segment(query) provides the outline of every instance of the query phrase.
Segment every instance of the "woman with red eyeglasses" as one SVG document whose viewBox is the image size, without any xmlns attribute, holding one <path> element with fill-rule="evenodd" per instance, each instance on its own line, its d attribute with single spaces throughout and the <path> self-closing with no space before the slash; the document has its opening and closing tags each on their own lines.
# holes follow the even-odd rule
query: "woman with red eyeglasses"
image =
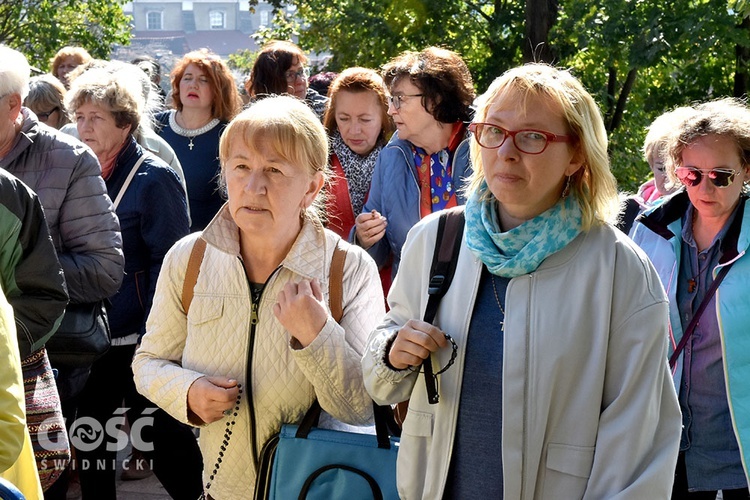
<svg viewBox="0 0 750 500">
<path fill-rule="evenodd" d="M 362 360 L 366 388 L 380 405 L 409 399 L 397 461 L 398 490 L 401 499 L 668 499 L 678 451 L 680 413 L 666 362 L 668 301 L 652 265 L 626 236 L 609 224 L 619 210 L 615 182 L 609 166 L 605 125 L 594 99 L 570 73 L 546 65 L 532 64 L 506 71 L 478 100 L 470 149 L 473 169 L 466 192 L 465 225 L 453 280 L 431 324 L 420 319 L 430 306 L 428 287 L 439 225 L 438 215 L 427 216 L 410 231 L 402 252 L 402 266 L 388 295 L 390 310 L 370 338 Z M 426 358 L 432 361 L 437 384 L 419 367 Z"/>
<path fill-rule="evenodd" d="M 722 99 L 695 106 L 684 121 L 677 126 L 666 144 L 667 172 L 673 182 L 685 186 L 659 206 L 639 218 L 632 232 L 633 239 L 645 250 L 657 269 L 670 300 L 670 354 L 673 365 L 673 377 L 682 410 L 683 431 L 672 499 L 714 499 L 720 489 L 725 500 L 748 498 L 747 461 L 750 457 L 742 452 L 750 448 L 750 314 L 747 284 L 750 277 L 750 259 L 744 256 L 750 245 L 747 221 L 750 217 L 750 205 L 746 205 L 750 155 L 750 109 L 740 100 Z"/>
</svg>

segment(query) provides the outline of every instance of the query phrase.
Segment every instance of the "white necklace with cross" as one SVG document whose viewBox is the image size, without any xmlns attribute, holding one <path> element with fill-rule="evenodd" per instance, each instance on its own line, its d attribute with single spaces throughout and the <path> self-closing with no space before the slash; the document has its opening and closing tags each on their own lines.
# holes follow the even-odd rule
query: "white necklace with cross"
<svg viewBox="0 0 750 500">
<path fill-rule="evenodd" d="M 194 145 L 193 138 L 197 136 L 205 133 L 217 126 L 220 122 L 219 118 L 214 118 L 205 125 L 196 129 L 189 129 L 181 127 L 176 120 L 177 111 L 170 113 L 169 118 L 169 125 L 176 134 L 189 138 L 189 148 L 192 152 Z"/>
</svg>

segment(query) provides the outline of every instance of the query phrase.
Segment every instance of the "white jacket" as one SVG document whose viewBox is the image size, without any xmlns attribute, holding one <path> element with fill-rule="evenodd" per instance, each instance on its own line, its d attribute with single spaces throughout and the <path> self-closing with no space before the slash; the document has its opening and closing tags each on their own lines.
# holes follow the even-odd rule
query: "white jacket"
<svg viewBox="0 0 750 500">
<path fill-rule="evenodd" d="M 667 365 L 667 300 L 657 275 L 647 258 L 628 238 L 609 225 L 599 225 L 582 234 L 562 250 L 548 257 L 535 272 L 511 279 L 506 292 L 502 390 L 502 443 L 498 443 L 498 452 L 503 454 L 504 499 L 669 499 L 679 445 L 681 422 L 679 407 Z M 440 376 L 440 403 L 428 405 L 423 377 L 413 370 L 394 371 L 384 364 L 385 348 L 402 324 L 413 318 L 421 319 L 427 302 L 427 286 L 437 230 L 437 216 L 426 217 L 410 233 L 404 248 L 400 271 L 389 293 L 390 310 L 383 323 L 371 335 L 363 361 L 366 387 L 377 403 L 395 403 L 412 397 L 403 430 L 397 468 L 399 492 L 403 500 L 442 498 L 451 458 L 463 372 L 466 338 L 483 266 L 463 243 L 453 284 L 441 302 L 435 324 L 454 337 L 459 349 L 456 364 Z M 446 365 L 450 349 L 442 349 L 435 364 Z"/>
<path fill-rule="evenodd" d="M 133 363 L 136 386 L 140 392 L 180 421 L 188 424 L 187 393 L 193 381 L 205 375 L 225 376 L 238 380 L 243 388 L 240 411 L 219 470 L 210 487 L 209 494 L 219 500 L 250 497 L 254 486 L 256 473 L 253 463 L 253 443 L 259 452 L 266 440 L 285 423 L 297 423 L 317 396 L 323 409 L 337 419 L 353 424 L 369 423 L 372 415 L 371 401 L 364 388 L 360 362 L 367 336 L 384 314 L 384 302 L 377 269 L 372 259 L 361 248 L 349 247 L 343 278 L 343 318 L 339 326 L 330 316 L 316 339 L 307 348 L 296 350 L 290 346 L 290 336 L 271 312 L 278 293 L 287 282 L 318 278 L 328 301 L 328 276 L 333 249 L 339 236 L 307 220 L 282 265 L 270 277 L 261 296 L 256 327 L 251 326 L 251 293 L 239 252 L 239 230 L 232 220 L 225 206 L 202 233 L 208 243 L 187 317 L 182 307 L 181 294 L 189 255 L 198 232 L 180 240 L 165 257 L 145 335 Z M 200 444 L 204 460 L 204 483 L 210 480 L 230 416 L 201 428 Z M 248 364 L 252 367 L 252 399 L 255 417 L 254 434 L 247 397 Z"/>
</svg>

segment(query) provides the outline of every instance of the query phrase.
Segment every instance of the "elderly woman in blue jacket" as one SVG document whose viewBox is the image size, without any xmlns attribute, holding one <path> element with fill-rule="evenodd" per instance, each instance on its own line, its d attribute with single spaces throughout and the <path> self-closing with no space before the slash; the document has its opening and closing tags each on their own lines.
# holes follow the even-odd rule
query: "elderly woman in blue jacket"
<svg viewBox="0 0 750 500">
<path fill-rule="evenodd" d="M 384 79 L 390 93 L 388 110 L 398 130 L 379 155 L 374 171 L 369 195 L 362 214 L 357 216 L 351 235 L 353 241 L 367 250 L 379 266 L 385 266 L 393 255 L 393 276 L 398 270 L 402 245 L 411 226 L 430 213 L 466 203 L 460 189 L 470 172 L 467 122 L 471 119 L 471 105 L 475 95 L 470 71 L 457 53 L 444 49 L 430 47 L 418 52 L 405 52 L 386 64 L 383 70 Z"/>
<path fill-rule="evenodd" d="M 672 498 L 715 498 L 718 490 L 722 490 L 724 499 L 748 498 L 748 473 L 746 452 L 750 447 L 750 310 L 746 285 L 750 279 L 750 259 L 745 255 L 750 243 L 750 207 L 747 203 L 747 182 L 750 178 L 750 109 L 739 100 L 724 99 L 705 103 L 689 109 L 685 120 L 676 125 L 666 144 L 667 172 L 673 183 L 681 182 L 684 188 L 638 219 L 631 235 L 653 261 L 669 297 L 671 330 L 670 339 L 670 357 L 678 350 L 673 375 L 682 411 L 683 432 Z M 715 292 L 711 293 L 712 284 L 728 266 L 728 271 Z M 687 328 L 697 315 L 697 324 L 690 335 Z M 705 300 L 707 304 L 701 315 L 699 308 Z"/>
<path fill-rule="evenodd" d="M 145 152 L 132 136 L 140 122 L 144 104 L 138 78 L 127 72 L 139 69 L 131 67 L 113 71 L 103 69 L 91 70 L 76 78 L 66 98 L 67 107 L 73 113 L 81 141 L 88 145 L 98 158 L 105 183 L 120 222 L 125 260 L 125 277 L 118 291 L 112 297 L 108 313 L 112 336 L 112 347 L 106 355 L 95 362 L 81 397 L 78 417 L 92 417 L 103 426 L 113 419 L 123 419 L 121 406 L 124 397 L 127 407 L 146 407 L 146 401 L 136 392 L 130 365 L 139 338 L 145 331 L 145 322 L 152 304 L 157 280 L 165 254 L 174 243 L 189 232 L 186 196 L 177 174 L 163 161 Z M 78 450 L 78 458 L 89 462 L 81 464 L 80 473 L 83 498 L 115 498 L 115 448 L 105 440 L 97 446 Z M 171 477 L 178 487 L 194 484 L 195 490 L 189 493 L 196 498 L 200 493 L 200 453 L 192 439 L 194 462 L 190 460 L 190 447 L 182 454 L 180 467 L 160 469 L 159 454 L 154 465 L 155 472 L 172 496 L 179 496 L 170 489 L 174 485 L 165 479 Z M 158 429 L 163 416 L 166 423 L 170 417 L 157 411 L 153 413 L 154 427 Z M 153 443 L 157 453 L 161 452 L 158 441 L 164 433 L 155 432 Z M 131 424 L 135 422 L 137 415 L 129 414 Z M 176 470 L 179 477 L 167 473 Z M 195 471 L 189 468 L 195 462 Z M 176 421 L 175 429 L 181 429 Z"/>
</svg>

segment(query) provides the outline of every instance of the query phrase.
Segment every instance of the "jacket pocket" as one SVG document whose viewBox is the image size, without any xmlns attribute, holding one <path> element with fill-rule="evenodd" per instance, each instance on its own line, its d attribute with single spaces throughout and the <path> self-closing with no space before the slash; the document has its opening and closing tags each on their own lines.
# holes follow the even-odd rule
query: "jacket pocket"
<svg viewBox="0 0 750 500">
<path fill-rule="evenodd" d="M 547 447 L 546 466 L 543 490 L 543 498 L 565 498 L 569 499 L 582 498 L 585 492 L 593 464 L 595 447 L 589 447 L 551 443 Z"/>
<path fill-rule="evenodd" d="M 402 432 L 409 435 L 417 437 L 431 437 L 433 430 L 433 415 L 430 413 L 416 411 L 410 408 L 407 414 L 407 417 L 404 422 Z"/>
<path fill-rule="evenodd" d="M 190 305 L 188 313 L 188 323 L 191 325 L 200 325 L 218 319 L 223 316 L 224 300 L 222 297 L 208 296 L 201 296 L 195 295 Z"/>
<path fill-rule="evenodd" d="M 424 498 L 425 482 L 430 471 L 434 472 L 435 464 L 431 464 L 429 459 L 433 442 L 432 438 L 434 417 L 432 413 L 416 411 L 411 407 L 403 424 L 399 453 L 397 460 L 397 480 L 400 499 L 413 499 Z"/>
</svg>

